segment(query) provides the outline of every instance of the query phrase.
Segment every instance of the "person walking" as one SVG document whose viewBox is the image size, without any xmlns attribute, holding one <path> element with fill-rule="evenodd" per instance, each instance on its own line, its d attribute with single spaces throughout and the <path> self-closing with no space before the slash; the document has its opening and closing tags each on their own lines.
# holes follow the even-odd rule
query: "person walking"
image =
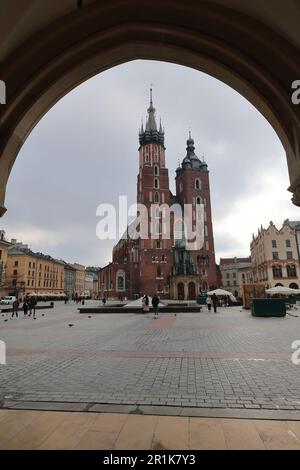
<svg viewBox="0 0 300 470">
<path fill-rule="evenodd" d="M 217 313 L 217 307 L 218 299 L 216 294 L 214 293 L 212 296 L 212 301 L 214 309 L 214 313 Z"/>
<path fill-rule="evenodd" d="M 147 295 L 145 294 L 142 300 L 142 303 L 143 313 L 148 313 L 149 311 L 149 299 Z"/>
<path fill-rule="evenodd" d="M 154 309 L 154 317 L 155 319 L 159 317 L 159 298 L 157 294 L 155 294 L 152 299 L 152 305 Z"/>
<path fill-rule="evenodd" d="M 12 314 L 11 318 L 13 318 L 14 314 L 15 314 L 18 319 L 18 312 L 19 304 L 19 300 L 17 299 L 13 302 L 12 307 Z"/>
<path fill-rule="evenodd" d="M 36 319 L 36 306 L 37 302 L 35 297 L 33 296 L 34 297 L 30 297 L 29 304 L 29 318 L 33 312 L 33 319 Z"/>
<path fill-rule="evenodd" d="M 102 301 L 103 305 L 104 307 L 106 303 L 106 297 L 103 297 Z"/>
<path fill-rule="evenodd" d="M 207 307 L 209 312 L 210 310 L 211 312 L 212 300 L 210 296 L 209 296 L 207 296 L 206 301 Z"/>
</svg>

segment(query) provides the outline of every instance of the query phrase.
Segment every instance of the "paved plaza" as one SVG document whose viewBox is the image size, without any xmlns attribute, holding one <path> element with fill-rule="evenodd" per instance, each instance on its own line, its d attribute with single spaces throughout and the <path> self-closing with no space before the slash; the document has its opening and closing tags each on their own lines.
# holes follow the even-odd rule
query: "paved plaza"
<svg viewBox="0 0 300 470">
<path fill-rule="evenodd" d="M 161 314 L 159 319 L 153 320 L 153 314 L 128 313 L 116 314 L 78 314 L 76 305 L 56 302 L 53 310 L 38 310 L 36 320 L 29 318 L 8 319 L 8 314 L 0 314 L 0 339 L 5 341 L 7 350 L 7 365 L 1 365 L 0 399 L 2 407 L 13 407 L 29 402 L 61 402 L 68 410 L 68 403 L 82 403 L 87 411 L 97 404 L 175 407 L 222 410 L 300 410 L 300 365 L 294 365 L 291 360 L 293 340 L 300 340 L 300 312 L 295 310 L 284 318 L 257 318 L 239 307 L 220 308 L 217 314 L 209 313 L 205 307 L 198 313 Z M 90 301 L 87 305 L 97 305 L 96 301 Z"/>
</svg>

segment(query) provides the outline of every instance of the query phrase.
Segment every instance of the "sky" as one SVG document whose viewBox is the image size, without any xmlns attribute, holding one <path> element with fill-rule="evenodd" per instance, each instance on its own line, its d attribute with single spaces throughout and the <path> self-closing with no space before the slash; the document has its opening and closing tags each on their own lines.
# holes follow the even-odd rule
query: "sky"
<svg viewBox="0 0 300 470">
<path fill-rule="evenodd" d="M 33 251 L 39 251 L 69 262 L 78 262 L 86 265 L 103 266 L 111 260 L 111 250 L 117 240 L 99 240 L 96 235 L 96 226 L 100 219 L 96 215 L 97 205 L 108 202 L 117 206 L 119 195 L 127 195 L 130 204 L 136 201 L 136 179 L 138 171 L 138 132 L 142 118 L 146 116 L 149 103 L 149 89 L 152 82 L 157 122 L 161 119 L 165 130 L 166 164 L 169 170 L 170 189 L 174 192 L 175 170 L 186 154 L 186 141 L 190 129 L 195 142 L 196 154 L 207 162 L 210 173 L 210 181 L 216 261 L 223 257 L 241 257 L 250 255 L 250 240 L 260 225 L 267 226 L 271 220 L 280 228 L 284 219 L 299 220 L 299 209 L 291 203 L 291 194 L 287 190 L 289 182 L 285 152 L 274 130 L 261 114 L 244 98 L 234 90 L 218 80 L 192 69 L 168 63 L 138 60 L 115 67 L 92 78 L 74 89 L 49 110 L 33 130 L 19 153 L 8 183 L 6 198 L 7 213 L 0 221 L 8 239 L 15 238 L 29 245 Z"/>
</svg>

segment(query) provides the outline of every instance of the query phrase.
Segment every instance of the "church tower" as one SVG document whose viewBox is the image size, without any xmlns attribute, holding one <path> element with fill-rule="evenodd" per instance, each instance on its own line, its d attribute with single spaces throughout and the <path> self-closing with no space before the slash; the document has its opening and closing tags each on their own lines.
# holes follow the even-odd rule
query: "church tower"
<svg viewBox="0 0 300 470">
<path fill-rule="evenodd" d="M 213 232 L 210 193 L 208 166 L 204 160 L 200 160 L 195 153 L 195 148 L 194 141 L 189 131 L 189 137 L 187 141 L 186 155 L 181 164 L 176 171 L 176 199 L 181 205 L 190 204 L 194 207 L 198 204 L 204 204 L 204 247 L 200 250 L 190 251 L 191 258 L 197 267 L 197 271 L 201 276 L 201 286 L 202 290 L 214 288 L 218 285 L 216 264 L 215 263 L 215 256 Z"/>
<path fill-rule="evenodd" d="M 139 134 L 139 173 L 137 179 L 137 202 L 142 204 L 147 207 L 149 224 L 148 239 L 140 239 L 140 289 L 141 293 L 145 292 L 152 296 L 157 292 L 160 297 L 169 297 L 169 278 L 172 268 L 172 236 L 167 239 L 163 239 L 163 234 L 164 224 L 162 214 L 157 207 L 163 204 L 170 205 L 169 175 L 165 163 L 164 131 L 160 122 L 159 129 L 157 127 L 152 97 L 152 89 L 150 89 L 150 102 L 145 127 L 142 125 Z M 154 233 L 154 238 L 150 235 Z"/>
</svg>

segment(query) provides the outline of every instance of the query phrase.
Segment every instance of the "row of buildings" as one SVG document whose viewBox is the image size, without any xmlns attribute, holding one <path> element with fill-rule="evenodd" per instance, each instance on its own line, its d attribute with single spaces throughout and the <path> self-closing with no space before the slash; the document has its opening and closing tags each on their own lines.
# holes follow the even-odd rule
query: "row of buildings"
<svg viewBox="0 0 300 470">
<path fill-rule="evenodd" d="M 39 252 L 33 252 L 28 246 L 13 239 L 10 242 L 5 239 L 5 233 L 2 229 L 0 232 L 0 296 L 11 295 L 22 297 L 27 294 L 34 295 L 41 297 L 61 297 L 66 296 L 71 299 L 77 297 L 96 297 L 98 294 L 98 268 L 90 267 L 86 267 L 78 263 L 70 264 Z"/>
<path fill-rule="evenodd" d="M 241 287 L 243 284 L 264 283 L 267 288 L 278 286 L 290 287 L 298 289 L 300 286 L 300 221 L 289 221 L 287 218 L 279 230 L 272 221 L 267 228 L 260 227 L 256 236 L 253 234 L 250 246 L 251 255 L 247 258 L 220 258 L 220 267 L 221 286 L 239 297 L 241 294 Z"/>
</svg>

